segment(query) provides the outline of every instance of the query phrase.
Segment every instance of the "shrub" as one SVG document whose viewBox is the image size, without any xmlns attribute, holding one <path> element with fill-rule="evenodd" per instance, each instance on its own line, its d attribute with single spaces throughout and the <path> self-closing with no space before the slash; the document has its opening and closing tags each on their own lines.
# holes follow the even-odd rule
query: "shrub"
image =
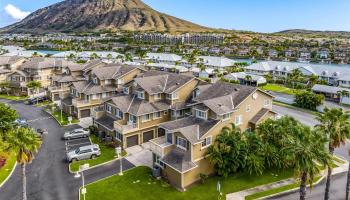
<svg viewBox="0 0 350 200">
<path fill-rule="evenodd" d="M 202 184 L 204 184 L 206 180 L 208 177 L 208 175 L 201 173 L 200 174 L 200 179 Z"/>
<path fill-rule="evenodd" d="M 316 107 L 322 104 L 324 100 L 324 96 L 320 94 L 315 94 L 309 91 L 301 91 L 303 92 L 298 92 L 295 97 L 295 105 L 299 107 L 308 109 L 312 110 L 316 110 Z"/>
</svg>

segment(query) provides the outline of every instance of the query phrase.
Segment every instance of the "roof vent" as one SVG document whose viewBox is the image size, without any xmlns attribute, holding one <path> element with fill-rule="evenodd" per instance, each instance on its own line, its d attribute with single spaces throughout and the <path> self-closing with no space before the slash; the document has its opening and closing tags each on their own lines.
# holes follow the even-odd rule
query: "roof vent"
<svg viewBox="0 0 350 200">
<path fill-rule="evenodd" d="M 235 88 L 234 91 L 239 91 L 239 89 L 237 88 Z"/>
<path fill-rule="evenodd" d="M 223 106 L 221 105 L 223 104 L 218 104 L 219 107 Z"/>
</svg>

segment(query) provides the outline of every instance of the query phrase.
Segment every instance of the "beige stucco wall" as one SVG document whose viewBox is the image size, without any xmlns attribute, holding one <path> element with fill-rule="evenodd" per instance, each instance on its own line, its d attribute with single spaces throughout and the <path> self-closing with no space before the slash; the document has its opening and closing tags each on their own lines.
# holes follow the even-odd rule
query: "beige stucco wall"
<svg viewBox="0 0 350 200">
<path fill-rule="evenodd" d="M 192 170 L 183 174 L 183 186 L 184 188 L 194 183 L 199 180 L 200 180 L 200 174 L 203 174 L 210 175 L 214 173 L 214 169 L 213 165 L 211 165 L 207 159 L 203 159 L 195 163 L 199 166 Z"/>
<path fill-rule="evenodd" d="M 182 188 L 182 174 L 176 171 L 172 168 L 167 166 L 166 168 L 162 170 L 162 176 L 169 181 L 169 183 L 173 186 L 178 188 Z"/>
</svg>

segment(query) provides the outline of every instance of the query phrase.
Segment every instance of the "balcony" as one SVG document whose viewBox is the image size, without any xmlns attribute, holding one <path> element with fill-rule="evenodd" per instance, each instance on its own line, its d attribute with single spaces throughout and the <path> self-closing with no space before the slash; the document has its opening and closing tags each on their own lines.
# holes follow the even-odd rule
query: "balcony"
<svg viewBox="0 0 350 200">
<path fill-rule="evenodd" d="M 122 120 L 119 120 L 114 122 L 114 129 L 115 129 L 119 132 L 123 134 L 124 134 L 135 131 L 139 128 L 138 127 L 136 123 L 134 123 L 126 122 Z"/>
<path fill-rule="evenodd" d="M 99 105 L 103 102 L 102 101 L 101 99 L 91 100 L 87 100 L 73 99 L 72 102 L 73 106 L 76 107 L 80 107 L 95 106 Z"/>
<path fill-rule="evenodd" d="M 161 157 L 163 157 L 171 151 L 174 147 L 174 145 L 167 142 L 165 136 L 161 136 L 163 137 L 160 137 L 150 140 L 150 150 L 154 153 Z"/>
<path fill-rule="evenodd" d="M 103 107 L 99 106 L 101 107 L 98 107 L 94 108 L 92 112 L 92 116 L 96 119 L 99 119 L 104 116 L 106 112 L 104 111 Z"/>
<path fill-rule="evenodd" d="M 69 92 L 70 90 L 70 88 L 66 86 L 49 86 L 48 89 L 51 93 L 60 92 Z"/>
</svg>

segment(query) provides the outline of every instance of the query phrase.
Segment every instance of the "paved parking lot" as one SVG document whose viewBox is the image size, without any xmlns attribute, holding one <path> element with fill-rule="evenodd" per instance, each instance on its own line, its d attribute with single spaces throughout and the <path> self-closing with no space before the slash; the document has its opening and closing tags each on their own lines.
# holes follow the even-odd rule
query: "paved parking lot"
<svg viewBox="0 0 350 200">
<path fill-rule="evenodd" d="M 84 146 L 91 145 L 92 143 L 90 139 L 91 138 L 79 138 L 75 139 L 67 140 L 65 143 L 66 147 L 66 151 L 71 151 L 76 149 L 82 146 Z"/>
</svg>

